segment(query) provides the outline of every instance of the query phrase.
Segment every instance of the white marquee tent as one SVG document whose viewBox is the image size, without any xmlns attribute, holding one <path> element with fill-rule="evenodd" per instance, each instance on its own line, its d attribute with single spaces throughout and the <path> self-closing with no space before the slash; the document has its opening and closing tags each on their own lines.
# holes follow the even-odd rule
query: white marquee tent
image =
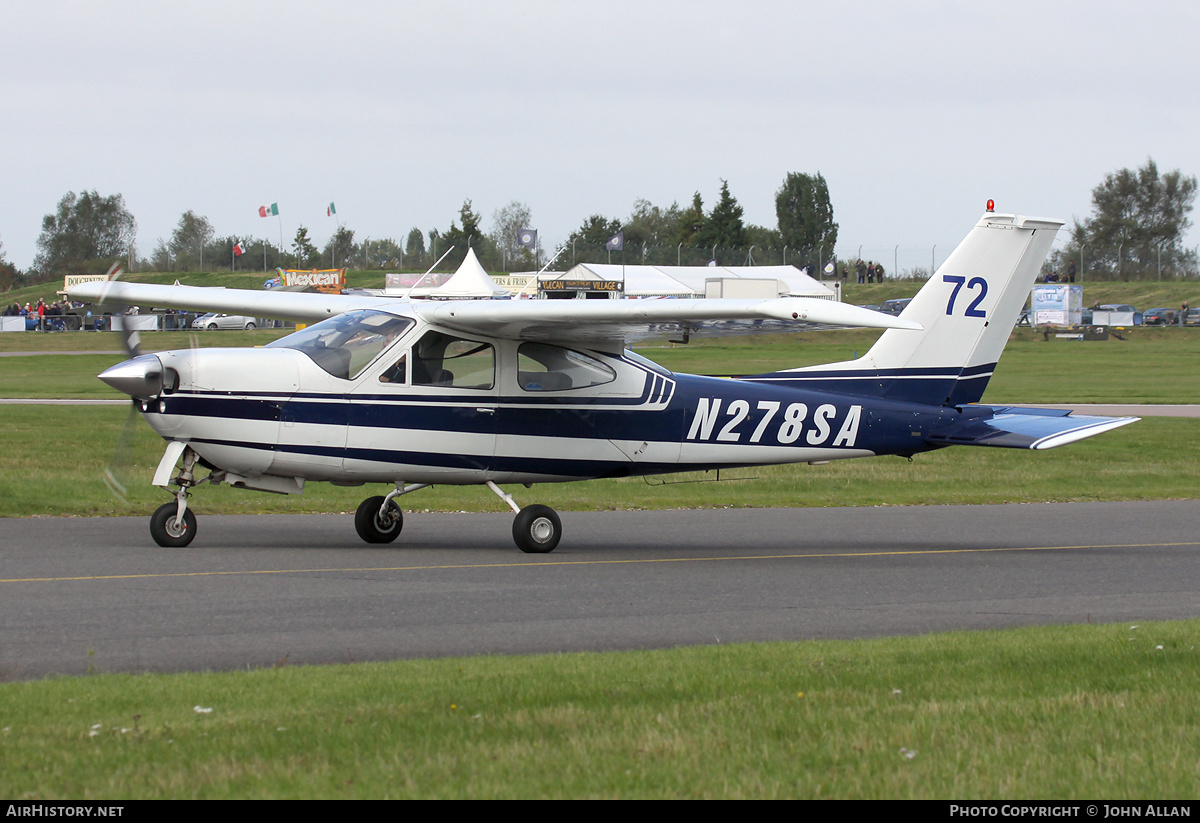
<svg viewBox="0 0 1200 823">
<path fill-rule="evenodd" d="M 540 279 L 623 281 L 625 297 L 705 297 L 707 279 L 720 278 L 774 279 L 779 281 L 779 296 L 803 296 L 836 299 L 835 292 L 794 266 L 757 266 L 745 267 L 695 266 L 658 266 L 581 263 L 564 273 L 544 275 Z"/>
</svg>

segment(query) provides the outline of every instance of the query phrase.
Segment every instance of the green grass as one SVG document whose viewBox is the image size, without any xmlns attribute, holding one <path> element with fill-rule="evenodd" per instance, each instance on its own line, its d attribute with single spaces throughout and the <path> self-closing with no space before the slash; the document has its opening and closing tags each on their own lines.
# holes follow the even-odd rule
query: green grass
<svg viewBox="0 0 1200 823">
<path fill-rule="evenodd" d="M 1040 333 L 1023 330 L 1014 333 L 985 396 L 985 402 L 1016 403 L 1092 402 L 1111 403 L 1200 403 L 1200 329 L 1194 328 L 1132 329 L 1118 339 L 1085 343 L 1051 337 L 1047 342 Z M 880 334 L 876 331 L 852 330 L 801 334 L 697 340 L 684 347 L 650 343 L 636 348 L 642 353 L 676 372 L 720 375 L 762 373 L 777 369 L 850 359 L 866 352 Z M 125 358 L 123 354 L 55 355 L 62 351 L 122 351 L 119 334 L 99 333 L 0 335 L 0 351 L 51 351 L 40 356 L 0 357 L 0 397 L 121 398 L 120 394 L 94 379 L 97 373 Z M 283 335 L 281 331 L 257 330 L 252 332 L 230 331 L 204 333 L 164 332 L 142 335 L 146 352 L 195 346 L 260 346 Z"/>
<path fill-rule="evenodd" d="M 1088 441 L 1048 452 L 954 448 L 917 456 L 912 463 L 896 458 L 857 460 L 823 466 L 782 466 L 724 472 L 721 477 L 749 478 L 730 483 L 675 483 L 713 478 L 715 474 L 564 484 L 538 486 L 537 500 L 563 510 L 755 506 L 807 506 L 1191 498 L 1200 486 L 1200 440 L 1195 419 L 1149 419 Z M 127 407 L 7 406 L 0 436 L 0 516 L 142 514 L 159 505 L 165 495 L 147 485 L 163 449 L 162 441 L 139 419 L 129 448 L 117 445 L 129 416 Z M 1023 331 L 1014 334 L 984 400 L 1002 403 L 1200 403 L 1200 334 L 1195 328 L 1133 330 L 1122 340 L 1080 343 Z M 867 350 L 879 332 L 838 331 L 826 333 L 709 340 L 682 347 L 649 347 L 641 350 L 671 369 L 714 374 L 743 373 L 850 358 Z M 95 378 L 95 374 L 124 358 L 122 354 L 0 357 L 0 397 L 122 398 Z M 205 486 L 193 501 L 200 513 L 346 512 L 381 487 L 343 488 L 314 483 L 303 496 L 284 497 Z M 474 488 L 437 487 L 405 499 L 406 507 L 436 510 L 501 510 L 499 500 Z M 146 336 L 148 349 L 197 345 L 261 345 L 280 333 L 262 330 L 253 332 L 167 333 Z M 121 348 L 113 333 L 25 335 L 63 350 Z M 104 468 L 114 463 L 130 494 L 125 502 L 113 496 L 100 481 Z"/>
<path fill-rule="evenodd" d="M 1200 621 L 1059 627 L 856 641 L 757 644 L 618 653 L 448 659 L 210 674 L 110 675 L 0 684 L 0 796 L 16 799 L 249 798 L 803 798 L 1116 799 L 1193 797 L 1200 750 L 1195 693 Z"/>
<path fill-rule="evenodd" d="M 1163 499 L 1193 498 L 1200 487 L 1200 438 L 1196 437 L 1197 420 L 1153 417 L 1070 447 L 1041 452 L 987 448 L 951 448 L 916 456 L 912 462 L 894 457 L 842 461 L 823 466 L 792 465 L 722 471 L 721 478 L 744 478 L 728 482 L 677 482 L 715 479 L 716 473 L 692 473 L 645 479 L 637 478 L 539 485 L 532 491 L 516 490 L 517 500 L 537 501 L 564 510 L 936 504 Z M 6 406 L 0 436 L 0 516 L 58 515 L 63 516 L 144 515 L 166 500 L 165 492 L 148 485 L 164 442 L 137 419 L 132 444 L 117 446 L 128 416 L 127 407 Z M 191 499 L 197 513 L 243 513 L 353 512 L 363 498 L 380 492 L 382 485 L 344 488 L 314 482 L 299 496 L 280 496 L 205 485 Z M 407 509 L 443 511 L 503 511 L 503 504 L 493 495 L 476 487 L 436 486 L 404 498 Z M 113 496 L 102 480 L 104 469 L 112 463 L 129 491 L 126 501 Z"/>
</svg>

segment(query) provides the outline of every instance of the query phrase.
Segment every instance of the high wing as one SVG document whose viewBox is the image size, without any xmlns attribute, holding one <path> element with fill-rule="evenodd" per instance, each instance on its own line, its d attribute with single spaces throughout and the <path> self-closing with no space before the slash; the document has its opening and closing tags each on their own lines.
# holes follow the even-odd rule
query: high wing
<svg viewBox="0 0 1200 823">
<path fill-rule="evenodd" d="M 92 302 L 99 305 L 157 307 L 206 312 L 216 312 L 312 323 L 348 311 L 376 306 L 388 299 L 375 296 L 329 294 L 267 290 L 259 291 L 177 285 L 143 284 L 118 281 L 100 281 L 80 284 L 67 289 L 70 299 Z"/>
<path fill-rule="evenodd" d="M 413 304 L 416 310 L 425 320 L 458 330 L 517 339 L 616 342 L 686 330 L 697 335 L 716 335 L 790 331 L 832 327 L 863 327 L 920 330 L 920 324 L 855 306 L 822 299 L 796 297 L 754 300 L 728 299 L 657 300 L 590 300 L 460 301 Z"/>
<path fill-rule="evenodd" d="M 372 308 L 401 309 L 431 322 L 464 332 L 516 339 L 585 341 L 615 343 L 687 329 L 690 333 L 714 335 L 806 330 L 811 328 L 850 327 L 921 330 L 919 323 L 836 301 L 799 297 L 752 300 L 710 299 L 678 300 L 518 300 L 415 301 L 367 295 L 334 295 L 311 293 L 248 290 L 106 281 L 81 284 L 68 289 L 69 297 L 105 305 L 137 305 L 240 314 L 313 323 L 352 310 Z"/>
</svg>

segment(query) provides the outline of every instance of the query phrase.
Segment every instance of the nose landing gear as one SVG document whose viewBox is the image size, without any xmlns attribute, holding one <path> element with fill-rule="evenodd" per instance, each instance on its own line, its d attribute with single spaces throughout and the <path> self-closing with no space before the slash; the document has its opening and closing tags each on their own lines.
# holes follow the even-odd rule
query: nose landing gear
<svg viewBox="0 0 1200 823">
<path fill-rule="evenodd" d="M 159 546 L 167 548 L 183 548 L 191 543 L 197 533 L 197 520 L 195 514 L 186 506 L 190 488 L 196 484 L 193 471 L 197 458 L 196 452 L 180 443 L 177 448 L 169 448 L 163 459 L 173 465 L 175 457 L 182 449 L 183 461 L 179 475 L 172 480 L 170 484 L 178 486 L 178 490 L 174 492 L 175 500 L 158 508 L 151 517 L 150 524 L 151 536 Z"/>
</svg>

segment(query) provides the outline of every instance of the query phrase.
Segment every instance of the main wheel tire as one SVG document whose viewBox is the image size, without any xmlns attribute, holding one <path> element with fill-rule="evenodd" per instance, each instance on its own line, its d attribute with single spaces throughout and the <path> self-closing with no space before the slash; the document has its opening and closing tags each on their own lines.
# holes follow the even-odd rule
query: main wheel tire
<svg viewBox="0 0 1200 823">
<path fill-rule="evenodd" d="M 553 551 L 558 544 L 562 533 L 560 518 L 552 508 L 544 505 L 532 505 L 524 508 L 517 514 L 513 524 L 513 537 L 519 549 L 526 553 L 548 553 Z"/>
<path fill-rule="evenodd" d="M 253 322 L 248 322 L 247 324 L 246 322 L 244 329 L 247 330 L 253 330 L 256 328 L 256 324 Z"/>
<path fill-rule="evenodd" d="M 389 522 L 381 522 L 380 511 L 386 499 L 382 495 L 365 499 L 357 509 L 355 516 L 355 528 L 361 539 L 368 543 L 383 544 L 393 542 L 399 535 L 403 526 L 403 517 L 402 512 L 393 499 L 389 504 L 392 516 Z"/>
<path fill-rule="evenodd" d="M 206 330 L 213 331 L 211 330 L 216 330 L 219 328 L 217 324 L 213 323 L 206 326 Z"/>
<path fill-rule="evenodd" d="M 156 510 L 150 519 L 150 531 L 154 540 L 159 546 L 169 548 L 182 548 L 190 544 L 194 538 L 197 530 L 197 520 L 191 509 L 185 510 L 181 526 L 176 526 L 176 519 L 178 510 L 176 502 L 171 502 L 163 505 Z"/>
</svg>

